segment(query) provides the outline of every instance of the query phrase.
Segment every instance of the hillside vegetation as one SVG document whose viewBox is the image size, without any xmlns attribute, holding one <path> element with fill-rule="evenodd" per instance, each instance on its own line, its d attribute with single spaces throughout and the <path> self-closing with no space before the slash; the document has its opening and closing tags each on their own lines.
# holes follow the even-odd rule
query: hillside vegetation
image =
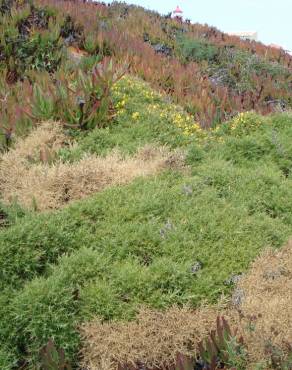
<svg viewBox="0 0 292 370">
<path fill-rule="evenodd" d="M 1 132 L 0 181 L 0 368 L 5 370 L 24 369 L 66 369 L 61 364 L 48 367 L 42 349 L 52 339 L 74 368 L 94 369 L 137 368 L 144 363 L 146 368 L 187 369 L 209 369 L 290 369 L 292 349 L 286 345 L 291 338 L 290 317 L 284 309 L 290 302 L 283 292 L 290 283 L 289 244 L 283 252 L 273 252 L 286 244 L 292 234 L 292 88 L 292 58 L 283 52 L 254 42 L 244 42 L 207 26 L 178 22 L 138 7 L 115 3 L 111 6 L 64 1 L 38 0 L 34 4 L 21 1 L 1 0 L 0 5 L 0 128 Z M 218 314 L 225 314 L 233 325 L 239 326 L 238 312 L 246 325 L 255 325 L 254 313 L 260 324 L 249 331 L 240 327 L 247 350 L 225 326 L 217 321 L 218 334 L 223 343 L 219 352 L 213 348 L 199 351 L 197 345 L 213 329 Z M 265 272 L 256 267 L 274 265 L 274 253 L 281 267 L 276 264 L 275 291 L 283 302 L 277 314 L 284 322 L 275 321 L 274 305 L 270 304 L 272 315 L 257 309 L 271 298 Z M 150 347 L 143 352 L 144 326 L 153 327 L 152 335 L 166 329 L 165 345 L 155 354 Z M 196 357 L 197 365 L 189 364 L 189 356 L 174 366 L 177 352 Z M 260 255 L 260 259 L 248 275 L 251 264 Z M 246 274 L 244 280 L 236 287 L 240 274 Z M 235 296 L 242 289 L 246 298 Z M 267 247 L 273 251 L 261 255 Z M 230 334 L 220 337 L 222 330 Z M 171 323 L 178 319 L 174 330 Z M 159 330 L 153 324 L 157 318 Z"/>
</svg>

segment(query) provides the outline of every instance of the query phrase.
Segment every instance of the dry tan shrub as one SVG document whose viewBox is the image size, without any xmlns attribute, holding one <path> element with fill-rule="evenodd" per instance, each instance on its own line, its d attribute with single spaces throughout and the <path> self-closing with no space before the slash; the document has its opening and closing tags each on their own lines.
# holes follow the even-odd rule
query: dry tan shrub
<svg viewBox="0 0 292 370">
<path fill-rule="evenodd" d="M 44 122 L 35 129 L 25 138 L 19 138 L 16 142 L 14 148 L 1 156 L 1 160 L 6 162 L 10 161 L 12 162 L 16 160 L 24 163 L 31 160 L 35 160 L 39 159 L 40 151 L 41 149 L 46 148 L 50 149 L 50 151 L 55 152 L 61 148 L 63 144 L 66 139 L 63 133 L 62 125 L 56 122 L 48 121 L 49 122 Z"/>
<path fill-rule="evenodd" d="M 266 250 L 253 264 L 250 271 L 239 283 L 239 287 L 244 293 L 244 297 L 241 310 L 245 318 L 239 323 L 243 332 L 251 361 L 262 361 L 265 357 L 265 347 L 267 342 L 269 342 L 285 351 L 285 343 L 292 343 L 292 240 L 285 247 L 277 251 Z M 253 326 L 253 330 L 250 330 L 250 321 Z"/>
<path fill-rule="evenodd" d="M 161 365 L 170 365 L 174 362 L 176 353 L 190 354 L 194 354 L 193 350 L 196 346 L 199 340 L 204 338 L 207 334 L 210 327 L 213 326 L 216 320 L 217 311 L 212 308 L 206 308 L 194 311 L 187 308 L 178 308 L 174 307 L 164 312 L 144 309 L 140 311 L 135 321 L 126 323 L 102 323 L 97 321 L 86 324 L 80 329 L 85 342 L 84 350 L 83 354 L 84 358 L 84 366 L 92 370 L 105 370 L 116 369 L 119 363 L 124 363 L 133 364 L 141 362 L 150 368 Z"/>
<path fill-rule="evenodd" d="M 242 335 L 247 349 L 249 363 L 248 369 L 254 370 L 256 363 L 265 363 L 265 368 L 269 369 L 265 351 L 267 341 L 285 351 L 286 342 L 292 344 L 292 241 L 282 249 L 278 251 L 267 250 L 252 264 L 250 272 L 243 277 L 236 288 L 244 290 L 244 298 L 240 308 L 240 312 L 229 303 L 224 307 L 206 307 L 196 310 L 172 308 L 164 312 L 159 312 L 147 310 L 141 311 L 136 321 L 128 323 L 103 323 L 95 321 L 82 326 L 84 364 L 91 370 L 109 370 L 116 369 L 118 363 L 133 363 L 142 362 L 149 367 L 160 366 L 171 363 L 177 351 L 189 355 L 189 348 L 196 348 L 199 341 L 207 336 L 210 330 L 215 328 L 217 315 L 224 315 L 233 329 L 238 329 L 238 335 Z M 250 324 L 254 325 L 252 331 Z"/>
<path fill-rule="evenodd" d="M 53 156 L 55 152 L 61 148 L 65 140 L 65 137 L 62 132 L 62 126 L 55 122 L 44 122 L 29 134 L 25 139 L 19 138 L 16 143 L 14 148 L 0 156 L 0 193 L 2 198 L 6 201 L 18 195 L 18 193 L 22 191 L 22 181 L 25 181 L 31 164 L 41 159 L 41 155 L 44 151 L 49 152 Z"/>
<path fill-rule="evenodd" d="M 118 152 L 114 151 L 106 157 L 100 157 L 89 155 L 74 163 L 63 163 L 59 162 L 52 165 L 41 159 L 47 156 L 46 151 L 42 148 L 47 148 L 52 153 L 61 147 L 64 140 L 59 124 L 47 123 L 31 133 L 25 140 L 19 140 L 14 149 L 3 155 L 0 161 L 0 184 L 1 196 L 4 202 L 8 203 L 16 199 L 18 203 L 27 208 L 36 208 L 40 210 L 56 209 L 63 206 L 71 201 L 83 198 L 95 192 L 100 191 L 109 186 L 128 183 L 136 177 L 154 174 L 167 167 L 181 166 L 184 158 L 178 153 L 172 154 L 165 148 L 156 148 L 149 146 L 140 149 L 134 157 L 123 158 Z"/>
</svg>

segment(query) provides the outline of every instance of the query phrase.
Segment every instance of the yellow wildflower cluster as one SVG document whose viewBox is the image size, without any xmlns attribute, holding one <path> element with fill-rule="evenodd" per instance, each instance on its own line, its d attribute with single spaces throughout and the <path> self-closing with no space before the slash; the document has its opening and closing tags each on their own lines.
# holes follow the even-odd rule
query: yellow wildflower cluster
<svg viewBox="0 0 292 370">
<path fill-rule="evenodd" d="M 221 143 L 225 141 L 228 134 L 235 137 L 239 137 L 248 133 L 254 131 L 258 128 L 263 125 L 266 120 L 262 117 L 253 112 L 247 111 L 249 112 L 243 112 L 239 113 L 230 121 L 217 126 L 214 129 L 210 130 L 210 134 L 208 138 L 209 140 L 213 140 Z"/>
<path fill-rule="evenodd" d="M 162 95 L 152 90 L 149 85 L 139 79 L 128 76 L 125 76 L 114 86 L 113 91 L 114 99 L 116 102 L 115 106 L 116 110 L 116 115 L 119 116 L 125 113 L 127 106 L 131 114 L 131 118 L 136 121 L 142 118 L 146 114 L 152 118 L 154 122 L 159 118 L 164 121 L 174 125 L 180 129 L 185 136 L 192 136 L 200 138 L 205 137 L 205 132 L 201 128 L 198 122 L 195 122 L 193 118 L 179 107 L 166 101 Z M 147 107 L 146 110 L 141 111 L 141 107 L 138 106 L 142 103 Z"/>
<path fill-rule="evenodd" d="M 173 121 L 176 126 L 182 129 L 184 134 L 188 136 L 195 134 L 201 134 L 204 132 L 203 131 L 200 126 L 199 123 L 193 121 L 193 120 L 190 116 L 185 113 L 176 113 L 173 117 Z"/>
<path fill-rule="evenodd" d="M 135 97 L 143 98 L 145 101 L 145 99 L 149 101 L 150 103 L 155 101 L 161 99 L 161 95 L 158 93 L 152 90 L 148 84 L 143 81 L 133 77 L 128 76 L 124 76 L 121 80 L 117 82 L 113 88 L 115 95 L 126 94 L 131 95 L 135 94 Z"/>
<path fill-rule="evenodd" d="M 253 112 L 241 112 L 231 121 L 230 126 L 230 130 L 236 135 L 243 133 L 248 133 L 246 132 L 252 131 L 262 125 L 262 119 L 257 115 Z"/>
<path fill-rule="evenodd" d="M 184 135 L 189 136 L 194 136 L 202 138 L 205 134 L 204 130 L 201 128 L 199 123 L 194 121 L 192 117 L 188 114 L 174 105 L 168 105 L 160 108 L 161 113 L 160 114 L 160 118 L 168 121 L 173 124 L 177 127 L 181 129 Z"/>
<path fill-rule="evenodd" d="M 112 88 L 115 105 L 114 105 L 116 112 L 115 116 L 120 116 L 124 114 L 126 111 L 126 109 L 125 108 L 128 102 L 128 97 L 126 93 L 124 92 L 123 91 L 120 86 L 119 83 L 116 83 Z"/>
<path fill-rule="evenodd" d="M 241 112 L 226 125 L 218 126 L 208 131 L 202 129 L 196 121 L 180 107 L 169 103 L 163 95 L 152 90 L 148 84 L 139 79 L 129 76 L 124 76 L 113 88 L 113 94 L 116 102 L 115 107 L 118 116 L 123 115 L 127 110 L 131 114 L 131 118 L 136 121 L 143 118 L 146 113 L 148 118 L 150 115 L 154 122 L 159 118 L 164 121 L 174 125 L 180 129 L 185 136 L 192 136 L 201 140 L 203 139 L 214 140 L 222 142 L 224 137 L 227 132 L 234 136 L 239 136 L 255 129 L 259 127 L 262 123 L 261 117 L 252 112 Z"/>
</svg>

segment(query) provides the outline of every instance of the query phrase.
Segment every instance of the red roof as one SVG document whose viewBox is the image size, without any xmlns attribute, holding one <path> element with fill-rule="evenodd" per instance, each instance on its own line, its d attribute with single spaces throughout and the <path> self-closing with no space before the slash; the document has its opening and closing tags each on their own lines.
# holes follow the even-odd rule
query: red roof
<svg viewBox="0 0 292 370">
<path fill-rule="evenodd" d="M 173 13 L 178 13 L 182 14 L 184 12 L 179 8 L 181 7 L 177 6 Z"/>
</svg>

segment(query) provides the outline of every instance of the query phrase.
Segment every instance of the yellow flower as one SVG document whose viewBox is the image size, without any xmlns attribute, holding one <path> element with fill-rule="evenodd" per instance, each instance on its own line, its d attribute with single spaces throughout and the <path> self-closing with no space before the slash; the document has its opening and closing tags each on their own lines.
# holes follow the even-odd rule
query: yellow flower
<svg viewBox="0 0 292 370">
<path fill-rule="evenodd" d="M 125 113 L 125 109 L 121 109 L 117 111 L 116 115 L 119 116 L 124 114 Z"/>
<path fill-rule="evenodd" d="M 140 113 L 138 112 L 134 112 L 132 115 L 132 119 L 136 120 L 140 117 Z"/>
<path fill-rule="evenodd" d="M 123 100 L 121 101 L 116 104 L 116 108 L 121 108 L 125 106 L 126 102 L 127 101 Z"/>
</svg>

